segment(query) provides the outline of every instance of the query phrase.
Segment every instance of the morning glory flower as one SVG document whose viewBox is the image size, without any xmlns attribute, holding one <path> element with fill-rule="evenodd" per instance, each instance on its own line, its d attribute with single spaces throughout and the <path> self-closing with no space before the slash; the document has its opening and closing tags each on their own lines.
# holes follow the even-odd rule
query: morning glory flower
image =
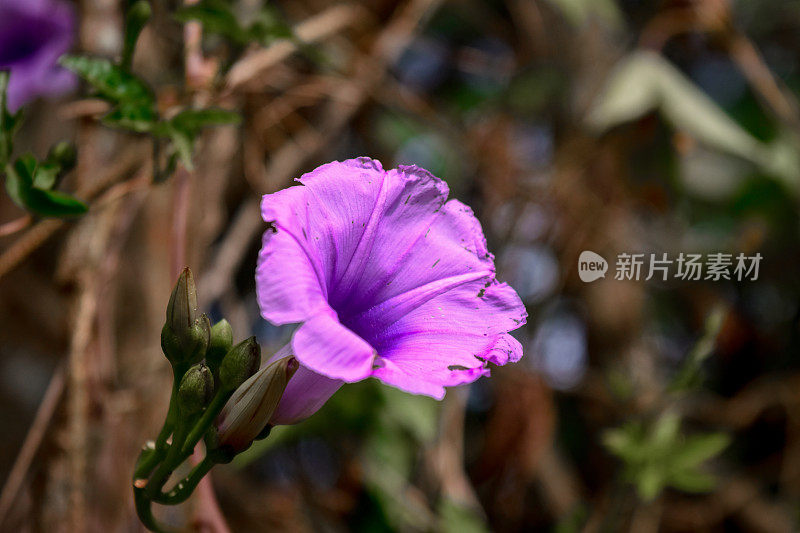
<svg viewBox="0 0 800 533">
<path fill-rule="evenodd" d="M 265 233 L 256 271 L 257 295 L 262 317 L 277 325 L 299 323 L 290 344 L 274 355 L 271 361 L 292 355 L 301 363 L 269 423 L 280 424 L 294 423 L 311 415 L 344 383 L 372 377 L 407 392 L 443 399 L 446 387 L 469 383 L 489 373 L 487 363 L 501 365 L 521 359 L 522 347 L 508 332 L 525 324 L 527 313 L 515 290 L 495 278 L 494 258 L 488 251 L 482 229 L 470 208 L 457 200 L 448 200 L 448 185 L 422 168 L 411 165 L 385 171 L 377 160 L 361 158 L 326 164 L 298 179 L 301 184 L 263 197 L 262 216 L 271 225 Z"/>
<path fill-rule="evenodd" d="M 75 24 L 75 16 L 70 3 L 57 0 L 0 0 L 0 70 L 9 70 L 8 105 L 12 112 L 27 102 L 40 96 L 60 94 L 69 90 L 75 85 L 75 79 L 71 73 L 57 65 L 58 58 L 70 48 L 73 39 Z"/>
</svg>

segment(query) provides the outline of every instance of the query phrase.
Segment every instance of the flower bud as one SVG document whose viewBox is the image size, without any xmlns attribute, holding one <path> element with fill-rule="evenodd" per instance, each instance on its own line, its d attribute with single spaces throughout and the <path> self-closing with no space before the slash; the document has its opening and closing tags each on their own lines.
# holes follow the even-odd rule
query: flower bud
<svg viewBox="0 0 800 533">
<path fill-rule="evenodd" d="M 198 317 L 197 309 L 198 305 L 197 301 L 196 288 L 191 270 L 188 267 L 183 269 L 169 299 L 166 316 L 166 324 L 179 336 L 183 335 L 186 331 L 192 327 Z"/>
<path fill-rule="evenodd" d="M 221 387 L 225 390 L 231 391 L 236 389 L 252 376 L 259 368 L 261 360 L 260 347 L 254 337 L 250 337 L 230 349 L 221 362 L 219 372 L 219 379 Z"/>
<path fill-rule="evenodd" d="M 226 319 L 222 319 L 211 328 L 209 346 L 205 356 L 207 363 L 214 373 L 219 367 L 226 354 L 231 350 L 233 343 L 233 334 L 231 326 Z"/>
<path fill-rule="evenodd" d="M 210 402 L 213 395 L 213 377 L 208 367 L 203 364 L 196 364 L 186 372 L 181 380 L 178 391 L 178 405 L 182 416 L 189 416 L 200 412 Z"/>
<path fill-rule="evenodd" d="M 46 161 L 56 164 L 60 167 L 60 172 L 67 172 L 73 168 L 77 161 L 77 151 L 75 146 L 73 143 L 66 141 L 62 141 L 53 146 L 48 153 Z"/>
<path fill-rule="evenodd" d="M 196 290 L 191 271 L 186 267 L 181 274 L 172 293 L 167 307 L 166 320 L 161 337 L 164 353 L 173 365 L 180 364 L 191 364 L 199 362 L 204 357 L 210 341 L 210 321 L 205 314 L 198 316 Z"/>
<path fill-rule="evenodd" d="M 261 434 L 278 404 L 289 381 L 299 366 L 298 362 L 291 356 L 276 361 L 264 367 L 246 381 L 236 390 L 228 401 L 217 419 L 218 440 L 220 448 L 231 450 L 235 453 L 245 450 Z"/>
</svg>

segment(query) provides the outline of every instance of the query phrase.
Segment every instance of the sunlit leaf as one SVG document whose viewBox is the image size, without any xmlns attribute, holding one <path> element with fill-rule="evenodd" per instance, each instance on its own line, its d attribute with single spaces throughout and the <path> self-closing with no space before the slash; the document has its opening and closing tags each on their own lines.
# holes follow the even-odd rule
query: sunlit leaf
<svg viewBox="0 0 800 533">
<path fill-rule="evenodd" d="M 189 109 L 181 111 L 169 121 L 174 127 L 195 134 L 199 133 L 202 128 L 209 126 L 231 124 L 237 124 L 242 120 L 238 113 L 218 108 L 208 108 L 206 109 Z"/>
<path fill-rule="evenodd" d="M 683 469 L 671 473 L 668 480 L 668 484 L 680 490 L 693 493 L 702 493 L 710 491 L 715 487 L 715 481 L 714 477 L 707 473 L 692 469 Z"/>
<path fill-rule="evenodd" d="M 680 469 L 695 467 L 717 455 L 729 445 L 731 439 L 728 435 L 721 433 L 713 433 L 702 435 L 696 435 L 688 437 L 685 440 L 676 450 L 672 457 L 671 464 Z"/>
<path fill-rule="evenodd" d="M 439 505 L 438 510 L 440 522 L 441 526 L 439 530 L 443 533 L 482 533 L 490 531 L 486 524 L 483 516 L 476 510 L 445 498 Z"/>
<path fill-rule="evenodd" d="M 720 107 L 685 76 L 660 55 L 652 52 L 637 51 L 624 58 L 610 76 L 603 91 L 590 110 L 587 119 L 588 125 L 598 131 L 602 131 L 637 118 L 652 111 L 659 111 L 672 126 L 712 148 L 735 155 L 758 166 L 763 170 L 781 180 L 796 194 L 800 194 L 800 143 L 794 134 L 786 133 L 781 135 L 778 140 L 767 144 L 760 141 L 751 135 L 725 113 Z"/>
<path fill-rule="evenodd" d="M 61 57 L 59 61 L 61 65 L 77 74 L 89 83 L 101 98 L 107 99 L 113 103 L 124 103 L 138 107 L 152 106 L 154 102 L 154 97 L 149 87 L 137 77 L 106 59 L 67 55 Z"/>
<path fill-rule="evenodd" d="M 615 0 L 549 0 L 550 3 L 557 7 L 572 24 L 576 26 L 583 26 L 592 19 L 597 20 L 603 23 L 612 30 L 620 30 L 623 26 L 623 20 L 621 12 Z"/>
<path fill-rule="evenodd" d="M 624 464 L 623 477 L 634 485 L 641 499 L 645 501 L 652 501 L 667 487 L 696 492 L 713 489 L 713 478 L 700 469 L 705 462 L 719 454 L 728 445 L 730 438 L 726 435 L 717 433 L 685 437 L 680 430 L 680 417 L 672 412 L 665 412 L 644 432 L 642 424 L 634 423 L 606 431 L 603 436 L 603 445 L 613 454 L 620 458 Z"/>
<path fill-rule="evenodd" d="M 33 187 L 43 190 L 47 190 L 51 189 L 55 186 L 58 176 L 61 171 L 60 165 L 53 163 L 42 162 L 37 165 L 33 175 Z"/>
</svg>

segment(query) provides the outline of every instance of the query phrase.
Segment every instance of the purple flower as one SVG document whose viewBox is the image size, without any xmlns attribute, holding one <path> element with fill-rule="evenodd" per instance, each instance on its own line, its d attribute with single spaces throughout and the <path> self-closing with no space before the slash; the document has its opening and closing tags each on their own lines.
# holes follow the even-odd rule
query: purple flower
<svg viewBox="0 0 800 533">
<path fill-rule="evenodd" d="M 298 179 L 302 184 L 263 197 L 262 216 L 272 225 L 265 233 L 256 271 L 257 294 L 262 316 L 275 324 L 301 323 L 288 346 L 273 356 L 272 360 L 293 354 L 301 365 L 288 386 L 270 423 L 283 424 L 296 422 L 313 414 L 345 382 L 355 382 L 371 376 L 405 391 L 443 399 L 446 387 L 472 382 L 489 372 L 486 363 L 501 365 L 521 359 L 522 347 L 508 332 L 525 324 L 527 312 L 513 288 L 496 280 L 493 256 L 488 252 L 482 228 L 469 207 L 456 200 L 447 201 L 448 186 L 422 168 L 406 166 L 384 172 L 379 162 L 368 158 L 326 164 Z"/>
<path fill-rule="evenodd" d="M 73 38 L 75 22 L 74 12 L 70 4 L 56 0 L 0 0 L 0 70 L 11 70 L 8 91 L 8 106 L 12 111 L 38 96 L 59 94 L 69 90 L 75 85 L 75 79 L 72 74 L 57 65 L 57 59 L 70 48 Z"/>
</svg>

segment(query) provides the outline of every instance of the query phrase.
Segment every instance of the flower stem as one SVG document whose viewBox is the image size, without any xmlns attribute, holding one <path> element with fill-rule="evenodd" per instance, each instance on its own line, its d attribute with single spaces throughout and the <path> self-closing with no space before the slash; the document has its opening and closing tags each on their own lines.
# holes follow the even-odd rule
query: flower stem
<svg viewBox="0 0 800 533">
<path fill-rule="evenodd" d="M 219 390 L 210 403 L 199 420 L 188 435 L 182 446 L 182 455 L 188 457 L 193 451 L 195 446 L 205 434 L 220 412 L 232 394 L 232 391 Z"/>
<path fill-rule="evenodd" d="M 173 365 L 173 381 L 168 410 L 164 424 L 156 440 L 156 450 L 164 450 L 167 446 L 167 441 L 174 428 L 178 414 L 177 398 L 179 385 L 180 381 L 187 369 L 184 365 Z"/>
<path fill-rule="evenodd" d="M 156 533 L 169 533 L 169 530 L 160 525 L 152 514 L 152 500 L 145 495 L 145 489 L 134 487 L 134 496 L 136 511 L 139 518 L 143 525 L 148 529 Z"/>
<path fill-rule="evenodd" d="M 202 479 L 211 469 L 216 463 L 207 455 L 201 462 L 197 464 L 185 478 L 177 483 L 173 489 L 166 493 L 162 492 L 153 498 L 155 502 L 166 505 L 175 505 L 184 502 L 192 493 Z"/>
</svg>

